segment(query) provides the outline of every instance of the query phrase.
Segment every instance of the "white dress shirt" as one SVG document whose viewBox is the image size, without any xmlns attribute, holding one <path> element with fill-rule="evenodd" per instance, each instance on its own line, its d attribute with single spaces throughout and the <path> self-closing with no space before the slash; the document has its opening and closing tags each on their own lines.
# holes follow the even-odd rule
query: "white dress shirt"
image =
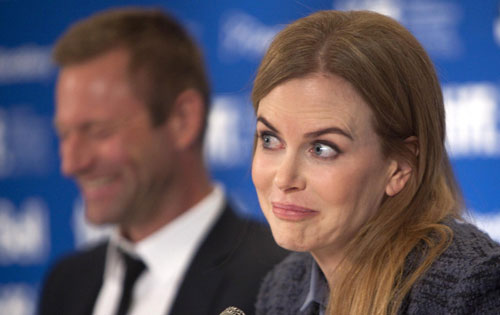
<svg viewBox="0 0 500 315">
<path fill-rule="evenodd" d="M 222 212 L 224 204 L 224 193 L 221 186 L 216 185 L 210 194 L 189 210 L 153 234 L 137 243 L 130 243 L 121 236 L 117 228 L 113 233 L 107 250 L 105 267 L 102 286 L 93 311 L 93 315 L 111 315 L 116 312 L 121 294 L 124 274 L 124 265 L 122 257 L 118 251 L 118 246 L 141 259 L 146 264 L 146 269 L 141 275 L 134 286 L 130 308 L 128 315 L 163 315 L 169 313 L 187 268 L 205 237 Z"/>
</svg>

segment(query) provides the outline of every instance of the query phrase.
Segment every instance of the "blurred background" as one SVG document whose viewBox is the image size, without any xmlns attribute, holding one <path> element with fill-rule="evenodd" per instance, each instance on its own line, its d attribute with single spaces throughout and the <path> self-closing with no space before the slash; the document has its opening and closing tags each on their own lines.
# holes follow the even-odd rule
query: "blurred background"
<svg viewBox="0 0 500 315">
<path fill-rule="evenodd" d="M 139 3 L 166 9 L 179 19 L 197 40 L 203 49 L 213 86 L 212 110 L 206 144 L 206 157 L 214 178 L 225 185 L 227 193 L 243 215 L 262 219 L 250 176 L 250 165 L 254 126 L 254 119 L 249 98 L 253 79 L 260 60 L 273 36 L 287 23 L 318 10 L 329 9 L 369 9 L 392 16 L 410 29 L 426 48 L 435 63 L 443 87 L 447 113 L 448 149 L 473 221 L 500 242 L 500 0 L 333 0 L 246 1 L 158 0 Z M 73 183 L 60 175 L 57 140 L 52 125 L 54 86 L 57 70 L 51 61 L 51 49 L 58 36 L 73 22 L 104 8 L 140 4 L 136 1 L 70 1 L 0 0 L 0 314 L 17 315 L 34 315 L 40 282 L 50 263 L 65 253 L 93 242 L 106 234 L 106 229 L 97 229 L 85 223 L 83 217 L 83 204 Z"/>
</svg>

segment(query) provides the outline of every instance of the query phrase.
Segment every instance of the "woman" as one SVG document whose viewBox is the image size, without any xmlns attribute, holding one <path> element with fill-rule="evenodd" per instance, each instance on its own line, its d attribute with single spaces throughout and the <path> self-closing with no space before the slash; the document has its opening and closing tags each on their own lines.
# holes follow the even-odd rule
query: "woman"
<svg viewBox="0 0 500 315">
<path fill-rule="evenodd" d="M 323 11 L 296 21 L 277 35 L 260 65 L 252 94 L 257 120 L 257 135 L 252 170 L 252 176 L 261 206 L 278 245 L 296 252 L 276 267 L 264 280 L 257 304 L 259 314 L 500 314 L 500 247 L 482 232 L 461 220 L 462 202 L 445 149 L 445 116 L 441 89 L 431 61 L 417 40 L 396 21 L 376 13 Z"/>
</svg>

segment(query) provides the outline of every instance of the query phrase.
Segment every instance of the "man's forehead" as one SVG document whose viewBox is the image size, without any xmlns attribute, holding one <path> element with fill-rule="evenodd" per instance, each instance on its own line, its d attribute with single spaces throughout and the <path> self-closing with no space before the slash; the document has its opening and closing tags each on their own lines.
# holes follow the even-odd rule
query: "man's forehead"
<svg viewBox="0 0 500 315">
<path fill-rule="evenodd" d="M 103 110 L 108 107 L 125 107 L 130 103 L 142 103 L 135 93 L 131 88 L 128 78 L 97 69 L 89 72 L 84 68 L 68 68 L 61 71 L 57 84 L 56 99 L 56 104 L 57 110 L 70 111 L 77 110 L 83 107 L 87 110 Z"/>
</svg>

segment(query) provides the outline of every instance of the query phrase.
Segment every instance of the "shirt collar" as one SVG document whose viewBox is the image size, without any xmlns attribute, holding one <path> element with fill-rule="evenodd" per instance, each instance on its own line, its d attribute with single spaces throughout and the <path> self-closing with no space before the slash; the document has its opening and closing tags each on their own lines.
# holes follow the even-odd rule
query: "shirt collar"
<svg viewBox="0 0 500 315">
<path fill-rule="evenodd" d="M 327 281 L 324 275 L 320 269 L 314 259 L 312 261 L 311 275 L 310 280 L 309 290 L 304 302 L 300 309 L 301 312 L 305 310 L 313 303 L 318 303 L 320 307 L 320 314 L 324 314 L 327 306 L 329 295 L 329 289 Z"/>
<path fill-rule="evenodd" d="M 105 275 L 109 275 L 113 273 L 113 266 L 116 266 L 117 262 L 121 258 L 118 254 L 118 247 L 134 256 L 140 257 L 147 267 L 148 271 L 161 278 L 167 277 L 165 270 L 167 265 L 173 270 L 181 270 L 189 264 L 185 263 L 193 256 L 196 249 L 224 209 L 224 192 L 221 186 L 216 184 L 212 192 L 194 206 L 174 220 L 143 240 L 137 243 L 132 243 L 123 238 L 119 232 L 118 227 L 113 231 L 108 248 Z"/>
</svg>

